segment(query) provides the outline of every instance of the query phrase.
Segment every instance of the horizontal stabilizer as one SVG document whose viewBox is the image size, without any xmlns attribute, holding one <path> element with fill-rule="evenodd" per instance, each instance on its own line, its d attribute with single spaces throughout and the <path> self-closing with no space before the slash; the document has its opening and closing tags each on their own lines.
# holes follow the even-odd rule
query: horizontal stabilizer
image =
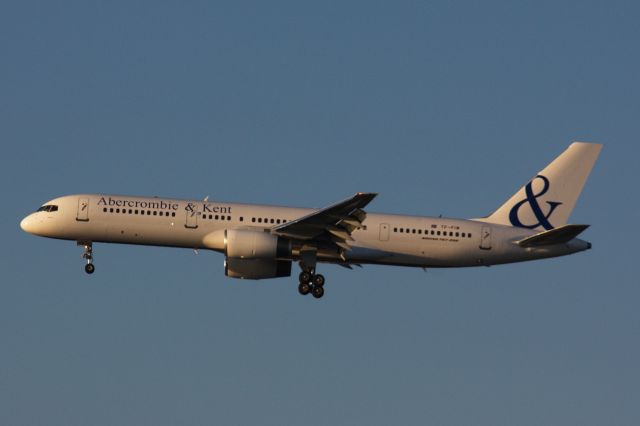
<svg viewBox="0 0 640 426">
<path fill-rule="evenodd" d="M 567 225 L 550 230 L 542 232 L 526 238 L 516 243 L 522 247 L 535 247 L 565 243 L 573 239 L 589 227 L 589 225 Z"/>
</svg>

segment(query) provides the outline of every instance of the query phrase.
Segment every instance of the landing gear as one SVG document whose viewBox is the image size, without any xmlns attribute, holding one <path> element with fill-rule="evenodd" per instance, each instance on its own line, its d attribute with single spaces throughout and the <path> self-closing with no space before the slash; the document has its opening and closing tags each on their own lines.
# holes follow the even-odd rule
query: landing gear
<svg viewBox="0 0 640 426">
<path fill-rule="evenodd" d="M 299 276 L 300 282 L 298 288 L 299 293 L 302 295 L 306 295 L 310 293 L 316 298 L 321 298 L 324 294 L 324 287 L 325 279 L 323 275 L 319 274 L 314 274 L 307 272 L 302 271 Z"/>
<path fill-rule="evenodd" d="M 315 256 L 310 257 L 312 258 L 307 257 L 306 261 L 301 261 L 300 264 L 302 271 L 299 275 L 299 283 L 298 290 L 301 295 L 306 295 L 310 293 L 317 299 L 323 297 L 325 280 L 324 276 L 320 274 L 315 274 L 315 264 L 316 266 Z"/>
<path fill-rule="evenodd" d="M 78 242 L 78 245 L 82 245 L 84 248 L 84 252 L 81 257 L 87 261 L 84 268 L 87 274 L 91 274 L 95 272 L 95 267 L 93 263 L 92 244 L 91 242 Z"/>
</svg>

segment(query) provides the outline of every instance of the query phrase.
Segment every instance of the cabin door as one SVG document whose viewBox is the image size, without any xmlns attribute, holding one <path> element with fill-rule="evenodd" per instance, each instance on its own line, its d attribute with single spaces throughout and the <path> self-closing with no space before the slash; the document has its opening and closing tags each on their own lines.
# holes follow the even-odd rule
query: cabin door
<svg viewBox="0 0 640 426">
<path fill-rule="evenodd" d="M 486 250 L 492 249 L 491 248 L 491 227 L 487 226 L 483 226 L 481 232 L 481 237 L 480 248 Z"/>
<path fill-rule="evenodd" d="M 185 227 L 188 228 L 194 229 L 198 227 L 198 217 L 200 213 L 196 209 L 195 205 L 191 205 L 191 202 L 185 212 L 186 214 L 186 218 Z"/>
<path fill-rule="evenodd" d="M 78 204 L 76 220 L 81 221 L 88 221 L 89 219 L 89 198 L 83 197 L 82 197 L 78 199 Z"/>
</svg>

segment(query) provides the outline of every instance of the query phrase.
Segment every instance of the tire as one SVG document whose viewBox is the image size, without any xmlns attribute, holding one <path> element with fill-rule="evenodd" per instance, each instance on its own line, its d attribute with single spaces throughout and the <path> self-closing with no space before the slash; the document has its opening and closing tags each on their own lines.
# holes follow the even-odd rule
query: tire
<svg viewBox="0 0 640 426">
<path fill-rule="evenodd" d="M 301 295 L 305 295 L 309 294 L 312 290 L 311 286 L 308 283 L 304 282 L 302 283 L 300 283 L 298 287 L 298 290 Z"/>
<path fill-rule="evenodd" d="M 323 297 L 324 295 L 324 288 L 321 286 L 314 286 L 312 292 L 312 294 L 314 298 L 319 299 Z"/>
<path fill-rule="evenodd" d="M 91 274 L 94 273 L 95 269 L 95 266 L 91 263 L 87 264 L 86 264 L 84 269 L 87 274 Z"/>
<path fill-rule="evenodd" d="M 322 287 L 325 283 L 325 279 L 323 275 L 319 274 L 318 274 L 313 277 L 313 285 L 318 287 Z"/>
<path fill-rule="evenodd" d="M 299 282 L 302 283 L 310 283 L 312 279 L 312 277 L 310 273 L 304 271 L 299 274 Z"/>
</svg>

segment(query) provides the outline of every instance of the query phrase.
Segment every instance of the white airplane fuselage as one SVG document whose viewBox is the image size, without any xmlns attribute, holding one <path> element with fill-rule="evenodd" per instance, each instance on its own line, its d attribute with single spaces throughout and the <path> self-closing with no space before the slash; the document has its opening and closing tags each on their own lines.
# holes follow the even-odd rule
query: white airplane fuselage
<svg viewBox="0 0 640 426">
<path fill-rule="evenodd" d="M 22 229 L 35 235 L 84 243 L 115 243 L 205 249 L 226 253 L 226 230 L 249 230 L 270 233 L 273 227 L 313 213 L 315 209 L 150 197 L 138 197 L 102 194 L 81 194 L 61 197 L 47 202 L 44 206 L 57 206 L 54 211 L 37 211 L 24 218 L 21 223 Z M 484 222 L 480 220 L 468 220 L 372 213 L 368 213 L 362 225 L 351 234 L 351 248 L 343 252 L 329 248 L 318 248 L 317 261 L 344 264 L 377 264 L 422 267 L 454 267 L 487 266 L 567 255 L 591 248 L 591 243 L 575 238 L 565 243 L 538 247 L 520 247 L 517 242 L 538 232 L 529 229 Z M 300 250 L 304 248 L 304 241 L 298 241 L 286 260 L 299 260 Z"/>
</svg>

